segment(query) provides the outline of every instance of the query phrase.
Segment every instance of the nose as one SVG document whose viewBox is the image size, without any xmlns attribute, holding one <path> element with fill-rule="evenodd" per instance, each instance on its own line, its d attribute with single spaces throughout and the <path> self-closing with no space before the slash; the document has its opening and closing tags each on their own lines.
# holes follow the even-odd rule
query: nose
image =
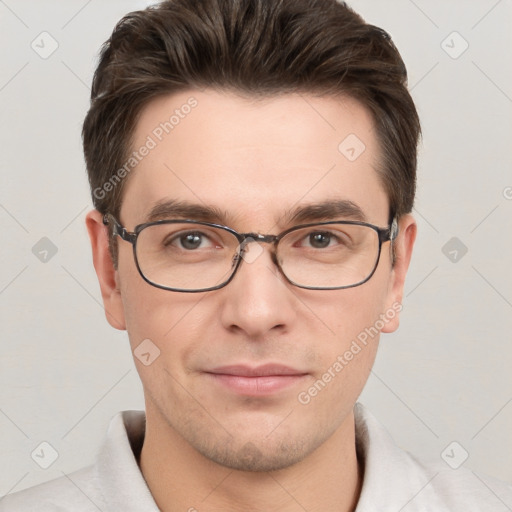
<svg viewBox="0 0 512 512">
<path fill-rule="evenodd" d="M 225 297 L 221 312 L 221 321 L 225 328 L 232 332 L 242 333 L 252 339 L 260 339 L 266 336 L 289 331 L 295 320 L 297 309 L 295 302 L 295 297 L 291 290 L 291 285 L 286 281 L 273 261 L 271 245 L 254 242 L 245 245 L 240 266 L 232 280 L 223 290 Z"/>
</svg>

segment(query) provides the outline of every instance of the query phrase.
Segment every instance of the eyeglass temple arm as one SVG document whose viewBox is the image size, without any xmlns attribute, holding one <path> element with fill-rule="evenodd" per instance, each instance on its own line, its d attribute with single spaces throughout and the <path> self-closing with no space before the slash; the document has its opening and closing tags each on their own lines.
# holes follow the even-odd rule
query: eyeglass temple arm
<svg viewBox="0 0 512 512">
<path fill-rule="evenodd" d="M 117 220 L 112 214 L 106 213 L 103 217 L 103 224 L 107 226 L 110 224 L 112 225 L 112 235 L 114 236 L 119 235 L 122 239 L 131 243 L 135 243 L 134 242 L 136 238 L 136 234 L 130 232 L 120 224 Z"/>
<path fill-rule="evenodd" d="M 396 239 L 399 233 L 399 226 L 397 217 L 395 216 L 393 219 L 393 220 L 390 227 L 390 240 L 393 241 Z"/>
</svg>

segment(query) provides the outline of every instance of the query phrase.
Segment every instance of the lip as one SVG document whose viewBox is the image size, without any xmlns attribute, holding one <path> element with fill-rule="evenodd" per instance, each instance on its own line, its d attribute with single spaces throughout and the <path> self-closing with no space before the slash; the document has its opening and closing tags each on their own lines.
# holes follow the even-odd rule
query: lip
<svg viewBox="0 0 512 512">
<path fill-rule="evenodd" d="M 218 367 L 207 371 L 207 373 L 219 374 L 236 376 L 249 377 L 283 376 L 298 375 L 304 375 L 308 373 L 284 365 L 269 363 L 260 366 L 252 367 L 248 365 L 233 365 Z"/>
<path fill-rule="evenodd" d="M 273 394 L 295 385 L 304 379 L 308 374 L 305 372 L 286 366 L 278 364 L 267 364 L 255 367 L 244 365 L 234 365 L 219 367 L 213 369 L 205 372 L 214 381 L 233 392 L 246 396 L 264 396 Z"/>
</svg>

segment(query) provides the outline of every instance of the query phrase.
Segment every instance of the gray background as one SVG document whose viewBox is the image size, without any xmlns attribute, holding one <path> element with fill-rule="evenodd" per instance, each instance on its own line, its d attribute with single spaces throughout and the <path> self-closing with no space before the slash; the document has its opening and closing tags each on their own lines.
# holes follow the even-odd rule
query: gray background
<svg viewBox="0 0 512 512">
<path fill-rule="evenodd" d="M 420 230 L 406 287 L 400 330 L 392 335 L 383 335 L 377 363 L 361 400 L 371 409 L 402 447 L 425 459 L 440 459 L 459 466 L 468 452 L 465 467 L 512 482 L 512 338 L 512 181 L 510 144 L 512 129 L 511 1 L 353 0 L 350 4 L 369 21 L 389 31 L 408 65 L 412 92 L 422 119 L 424 138 L 420 151 L 419 190 L 415 212 Z M 2 266 L 0 280 L 1 334 L 0 367 L 0 495 L 45 481 L 91 463 L 111 417 L 119 410 L 143 407 L 141 387 L 130 353 L 126 333 L 113 330 L 105 320 L 83 219 L 91 206 L 81 148 L 80 129 L 88 104 L 89 87 L 98 49 L 122 14 L 150 3 L 136 0 L 67 0 L 55 1 L 0 0 L 0 114 L 1 165 L 0 214 Z M 58 459 L 45 471 L 30 456 L 45 440 L 57 450 Z M 42 32 L 47 31 L 59 46 L 52 55 L 43 58 L 31 47 L 32 41 L 40 53 L 51 50 L 52 40 Z"/>
</svg>

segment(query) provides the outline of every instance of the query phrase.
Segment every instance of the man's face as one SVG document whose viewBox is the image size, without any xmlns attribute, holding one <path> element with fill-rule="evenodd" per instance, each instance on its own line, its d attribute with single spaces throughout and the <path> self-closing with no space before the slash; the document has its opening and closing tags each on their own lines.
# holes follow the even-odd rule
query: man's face
<svg viewBox="0 0 512 512">
<path fill-rule="evenodd" d="M 127 330 L 133 351 L 147 338 L 160 349 L 160 356 L 147 366 L 135 359 L 144 388 L 148 423 L 180 437 L 212 461 L 237 469 L 266 470 L 283 468 L 304 458 L 352 420 L 352 408 L 367 379 L 377 350 L 378 335 L 367 337 L 367 343 L 358 342 L 359 352 L 353 345 L 359 334 L 375 325 L 381 314 L 387 315 L 384 331 L 395 330 L 398 317 L 386 314 L 401 297 L 406 264 L 391 268 L 389 242 L 384 243 L 379 264 L 373 278 L 359 287 L 337 290 L 306 290 L 289 284 L 271 261 L 272 244 L 261 244 L 262 254 L 244 261 L 232 281 L 222 289 L 198 293 L 171 292 L 148 285 L 137 272 L 130 243 L 118 239 L 119 263 L 116 279 L 120 292 L 113 291 L 109 309 Z M 149 135 L 158 143 L 138 165 L 127 181 L 119 221 L 129 230 L 146 221 L 150 210 L 158 203 L 171 200 L 212 207 L 225 213 L 224 223 L 239 232 L 276 234 L 292 226 L 285 214 L 307 205 L 333 200 L 347 200 L 359 206 L 368 222 L 384 228 L 388 223 L 389 202 L 375 170 L 379 161 L 379 149 L 371 117 L 358 102 L 345 98 L 316 98 L 311 95 L 286 95 L 257 102 L 226 93 L 208 90 L 181 93 L 153 100 L 143 111 L 136 126 L 133 149 L 144 145 Z M 269 364 L 286 366 L 299 376 L 246 387 L 245 381 L 211 375 L 227 365 L 254 369 Z M 159 142 L 154 130 L 193 96 L 198 104 Z M 355 146 L 355 152 L 340 152 L 338 145 L 353 133 L 366 147 L 356 159 L 363 146 Z M 330 369 L 331 378 L 315 393 L 307 390 Z M 258 251 L 256 244 L 249 244 L 248 251 Z M 343 355 L 352 350 L 352 359 Z M 320 220 L 341 220 L 337 217 Z"/>
</svg>

